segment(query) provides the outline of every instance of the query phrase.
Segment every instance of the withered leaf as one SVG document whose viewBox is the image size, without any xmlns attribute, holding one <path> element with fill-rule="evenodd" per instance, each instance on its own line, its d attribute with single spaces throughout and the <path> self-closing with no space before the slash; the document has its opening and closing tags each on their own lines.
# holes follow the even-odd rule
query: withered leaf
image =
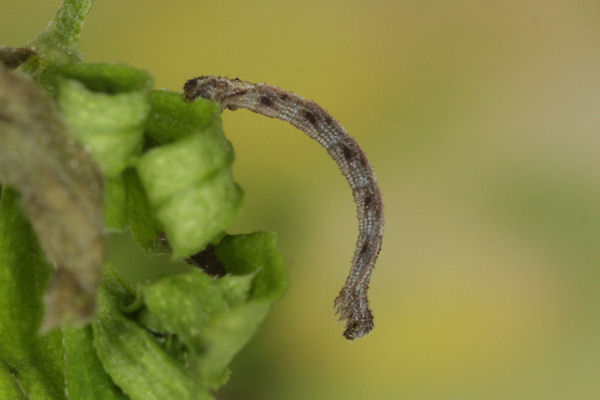
<svg viewBox="0 0 600 400">
<path fill-rule="evenodd" d="M 0 182 L 10 184 L 20 192 L 22 205 L 37 234 L 46 257 L 56 266 L 57 272 L 46 296 L 46 309 L 42 329 L 47 330 L 64 323 L 84 323 L 93 316 L 95 296 L 105 255 L 105 247 L 103 235 L 103 182 L 99 169 L 81 145 L 72 138 L 56 107 L 44 90 L 23 74 L 8 70 L 0 65 Z"/>
<path fill-rule="evenodd" d="M 23 47 L 13 48 L 15 47 L 8 47 L 0 46 L 0 63 L 6 67 L 10 69 L 16 68 L 28 60 L 35 52 L 31 48 Z"/>
</svg>

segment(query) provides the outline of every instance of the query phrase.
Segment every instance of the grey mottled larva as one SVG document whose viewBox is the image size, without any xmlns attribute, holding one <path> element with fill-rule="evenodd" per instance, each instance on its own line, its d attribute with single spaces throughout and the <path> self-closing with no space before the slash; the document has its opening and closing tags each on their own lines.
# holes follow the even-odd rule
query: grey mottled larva
<svg viewBox="0 0 600 400">
<path fill-rule="evenodd" d="M 364 336 L 373 329 L 373 317 L 368 304 L 367 294 L 370 277 L 380 250 L 382 240 L 384 223 L 382 197 L 374 173 L 365 155 L 354 138 L 348 135 L 343 126 L 318 104 L 293 93 L 265 84 L 256 84 L 236 79 L 230 79 L 223 77 L 203 76 L 187 81 L 184 87 L 184 94 L 189 101 L 199 97 L 219 102 L 222 109 L 232 109 L 243 108 L 270 117 L 287 121 L 321 144 L 335 161 L 351 186 L 357 207 L 359 226 L 359 234 L 350 271 L 344 286 L 335 300 L 335 309 L 341 320 L 346 320 L 345 337 L 350 340 Z"/>
</svg>

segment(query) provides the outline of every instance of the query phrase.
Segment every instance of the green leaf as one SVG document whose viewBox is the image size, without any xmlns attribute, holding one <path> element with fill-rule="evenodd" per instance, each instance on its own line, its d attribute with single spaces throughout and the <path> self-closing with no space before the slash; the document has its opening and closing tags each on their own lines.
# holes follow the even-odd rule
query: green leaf
<svg viewBox="0 0 600 400">
<path fill-rule="evenodd" d="M 172 399 L 185 400 L 189 399 L 202 400 L 212 398 L 199 382 L 186 372 L 182 365 L 165 351 L 150 332 L 125 316 L 119 311 L 124 305 L 132 302 L 134 298 L 133 292 L 117 277 L 112 269 L 106 268 L 104 278 L 98 297 L 98 315 L 93 325 L 94 343 L 97 353 L 105 369 L 121 389 L 134 400 L 157 400 Z"/>
<path fill-rule="evenodd" d="M 152 79 L 148 73 L 118 64 L 78 64 L 61 69 L 61 74 L 68 79 L 61 79 L 59 83 L 58 105 L 77 139 L 84 143 L 100 166 L 106 177 L 113 178 L 119 175 L 126 167 L 130 165 L 138 154 L 141 148 L 144 122 L 150 107 L 148 97 Z"/>
<path fill-rule="evenodd" d="M 194 103 L 172 101 L 170 106 L 179 105 L 173 111 L 178 116 L 178 110 L 182 110 L 181 114 L 190 120 L 176 125 L 174 132 L 161 136 L 172 138 L 179 137 L 176 141 L 151 149 L 141 156 L 137 164 L 137 169 L 147 194 L 152 209 L 164 228 L 175 257 L 185 257 L 201 250 L 224 230 L 236 215 L 241 205 L 242 192 L 238 185 L 234 183 L 231 172 L 231 164 L 234 158 L 232 147 L 223 134 L 220 121 L 215 115 L 208 126 L 198 128 L 195 132 L 189 133 L 183 127 L 190 127 L 191 123 L 207 112 L 212 113 L 212 107 L 200 107 Z"/>
<path fill-rule="evenodd" d="M 124 64 L 114 63 L 86 63 L 84 64 L 70 64 L 60 67 L 57 72 L 65 78 L 78 81 L 85 85 L 88 90 L 95 92 L 103 92 L 111 94 L 122 93 L 127 93 L 139 91 L 146 91 L 151 89 L 154 81 L 148 72 L 134 68 Z"/>
<path fill-rule="evenodd" d="M 109 228 L 124 229 L 126 222 L 126 204 L 125 185 L 121 176 L 122 171 L 133 163 L 138 156 L 142 147 L 143 127 L 150 108 L 149 99 L 149 90 L 152 84 L 152 78 L 148 73 L 121 64 L 102 64 L 79 64 L 62 67 L 59 71 L 62 77 L 58 82 L 58 104 L 75 137 L 83 143 L 99 164 L 106 179 L 105 204 L 105 223 Z"/>
<path fill-rule="evenodd" d="M 286 273 L 283 260 L 277 248 L 275 235 L 265 232 L 259 232 L 251 234 L 227 236 L 221 241 L 216 249 L 216 253 L 219 258 L 227 267 L 228 272 L 237 275 L 241 275 L 256 272 L 257 274 L 252 291 L 253 298 L 277 299 L 284 294 L 286 287 Z"/>
<path fill-rule="evenodd" d="M 105 184 L 104 219 L 107 227 L 114 230 L 121 230 L 125 228 L 127 223 L 127 212 L 126 208 L 127 196 L 125 182 L 121 176 L 117 176 L 116 178 L 109 179 L 105 179 Z"/>
<path fill-rule="evenodd" d="M 164 241 L 159 239 L 164 230 L 151 210 L 150 205 L 141 181 L 135 169 L 131 168 L 124 171 L 124 179 L 126 188 L 127 204 L 127 222 L 132 235 L 134 238 L 147 253 L 165 253 L 170 251 L 170 247 Z"/>
<path fill-rule="evenodd" d="M 93 347 L 92 340 L 92 331 L 90 326 L 79 329 L 71 329 L 67 328 L 62 331 L 63 336 L 66 392 L 69 398 L 75 400 L 124 400 L 129 399 L 114 384 L 110 378 L 104 371 Z"/>
<path fill-rule="evenodd" d="M 202 358 L 201 376 L 213 387 L 217 387 L 223 384 L 226 378 L 221 370 L 226 371 L 226 367 L 234 356 L 245 346 L 266 316 L 273 301 L 279 298 L 283 293 L 287 285 L 283 260 L 277 248 L 275 238 L 272 234 L 264 232 L 258 232 L 253 234 L 226 236 L 216 248 L 216 253 L 225 265 L 228 272 L 235 275 L 246 276 L 250 275 L 255 276 L 247 301 L 234 307 L 228 312 L 217 315 L 204 329 L 203 338 L 206 350 Z"/>
<path fill-rule="evenodd" d="M 228 236 L 215 248 L 230 275 L 220 278 L 213 278 L 197 269 L 188 273 L 160 279 L 142 288 L 143 299 L 147 310 L 142 316 L 142 321 L 151 321 L 153 330 L 174 335 L 184 344 L 189 353 L 186 358 L 186 368 L 198 378 L 208 388 L 215 389 L 224 383 L 228 376 L 227 366 L 233 357 L 249 340 L 265 317 L 272 303 L 282 292 L 286 285 L 283 262 L 276 248 L 274 237 L 266 232 L 247 235 Z"/>
<path fill-rule="evenodd" d="M 37 335 L 43 313 L 43 298 L 46 285 L 53 270 L 45 261 L 38 244 L 37 238 L 19 206 L 18 196 L 15 191 L 3 185 L 0 200 L 0 294 L 0 371 L 0 398 L 5 399 L 64 399 L 64 391 L 62 369 L 62 349 L 60 333 L 56 331 L 42 338 Z"/>
<path fill-rule="evenodd" d="M 220 124 L 215 123 L 198 134 L 188 136 L 174 143 L 158 147 L 146 152 L 138 163 L 141 177 L 147 189 L 152 203 L 159 205 L 167 201 L 177 193 L 188 188 L 198 182 L 209 178 L 229 166 L 233 159 L 233 151 L 230 144 L 224 137 Z"/>
<path fill-rule="evenodd" d="M 38 236 L 45 254 L 58 268 L 47 299 L 48 305 L 44 327 L 51 328 L 62 322 L 84 321 L 92 316 L 94 307 L 94 294 L 100 278 L 100 269 L 105 255 L 102 219 L 102 179 L 98 168 L 79 143 L 73 139 L 54 104 L 42 89 L 23 74 L 0 68 L 0 181 L 13 185 L 21 194 L 22 205 Z"/>
<path fill-rule="evenodd" d="M 217 175 L 198 183 L 175 194 L 161 205 L 156 207 L 156 214 L 164 226 L 175 258 L 181 258 L 195 253 L 204 248 L 226 228 L 238 213 L 242 197 L 241 188 L 234 182 L 230 169 L 225 169 Z"/>
<path fill-rule="evenodd" d="M 191 103 L 185 100 L 181 94 L 162 90 L 160 91 L 153 91 L 151 95 L 151 111 L 149 117 L 146 122 L 145 134 L 159 144 L 163 144 L 171 142 L 197 132 L 209 126 L 214 120 L 219 118 L 220 113 L 220 109 L 217 103 L 202 99 L 199 99 Z"/>
<path fill-rule="evenodd" d="M 263 300 L 258 300 L 239 305 L 228 312 L 216 316 L 204 330 L 204 340 L 207 344 L 207 349 L 202 358 L 201 369 L 199 374 L 208 387 L 215 389 L 223 385 L 229 377 L 229 371 L 227 366 L 235 355 L 245 346 L 255 333 L 260 325 L 264 320 L 271 306 L 270 302 Z"/>
<path fill-rule="evenodd" d="M 192 350 L 198 354 L 202 351 L 203 347 L 198 339 L 202 328 L 216 315 L 227 311 L 233 306 L 245 301 L 253 278 L 252 274 L 245 276 L 228 276 L 218 279 L 214 279 L 199 269 L 195 269 L 188 273 L 162 278 L 144 287 L 142 291 L 144 302 L 152 314 L 156 315 L 160 324 L 157 328 L 162 332 L 176 333 L 182 337 L 184 341 L 192 346 Z M 199 293 L 199 295 L 189 295 L 192 293 Z"/>
<path fill-rule="evenodd" d="M 3 398 L 15 400 L 28 400 L 26 396 L 21 387 L 19 382 L 14 374 L 14 370 L 12 370 L 3 363 L 0 363 L 0 395 Z"/>
</svg>

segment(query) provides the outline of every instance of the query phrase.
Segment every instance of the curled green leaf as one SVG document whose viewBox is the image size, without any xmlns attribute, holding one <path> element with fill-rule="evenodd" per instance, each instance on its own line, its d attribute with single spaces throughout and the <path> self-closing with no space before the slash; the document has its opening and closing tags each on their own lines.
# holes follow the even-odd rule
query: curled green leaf
<svg viewBox="0 0 600 400">
<path fill-rule="evenodd" d="M 216 119 L 220 118 L 220 108 L 216 103 L 207 101 L 198 101 L 191 103 L 185 100 L 181 94 L 162 90 L 156 90 L 151 93 L 151 111 L 146 123 L 145 132 L 148 137 L 159 144 L 163 144 L 172 142 L 191 134 L 193 134 L 209 126 Z"/>
<path fill-rule="evenodd" d="M 283 261 L 277 247 L 275 235 L 267 232 L 257 232 L 252 234 L 232 235 L 225 236 L 216 248 L 217 257 L 227 266 L 227 272 L 236 275 L 242 275 L 252 273 L 257 273 L 251 292 L 251 298 L 273 300 L 282 296 L 286 288 L 286 273 Z"/>
<path fill-rule="evenodd" d="M 164 228 L 175 257 L 182 258 L 200 251 L 223 231 L 236 215 L 241 205 L 242 191 L 233 180 L 231 166 L 234 156 L 231 145 L 224 136 L 217 110 L 212 102 L 204 101 L 190 103 L 182 100 L 181 95 L 165 92 L 158 92 L 152 96 L 152 113 L 146 126 L 148 135 L 158 142 L 168 142 L 166 144 L 152 148 L 142 155 L 136 164 L 138 172 L 148 197 L 151 208 Z M 173 124 L 170 132 L 166 121 L 174 120 L 179 114 L 181 117 L 178 123 Z"/>
<path fill-rule="evenodd" d="M 48 294 L 44 326 L 47 330 L 64 322 L 87 321 L 93 316 L 95 295 L 105 254 L 102 209 L 103 185 L 99 169 L 83 148 L 70 134 L 58 111 L 51 100 L 41 88 L 25 76 L 16 72 L 0 69 L 0 181 L 13 185 L 21 193 L 22 205 L 38 236 L 46 257 L 58 268 Z"/>
<path fill-rule="evenodd" d="M 185 368 L 200 380 L 205 387 L 216 389 L 224 383 L 229 375 L 227 367 L 233 357 L 250 339 L 268 312 L 273 301 L 280 297 L 286 286 L 286 280 L 283 262 L 272 234 L 260 232 L 255 234 L 227 236 L 216 247 L 216 252 L 228 271 L 226 276 L 216 279 L 199 270 L 193 270 L 188 273 L 160 279 L 141 288 L 146 309 L 141 314 L 141 322 L 154 331 L 169 335 L 174 335 L 185 347 Z"/>
<path fill-rule="evenodd" d="M 98 356 L 107 372 L 122 390 L 133 400 L 162 400 L 167 399 L 190 400 L 208 400 L 213 399 L 200 382 L 187 372 L 182 364 L 166 351 L 152 333 L 120 312 L 124 305 L 132 302 L 134 297 L 131 289 L 123 283 L 112 269 L 107 267 L 98 297 L 98 315 L 93 324 L 94 343 Z"/>
<path fill-rule="evenodd" d="M 78 64 L 65 66 L 59 69 L 60 77 L 58 81 L 58 104 L 74 136 L 83 143 L 95 159 L 99 163 L 106 180 L 105 207 L 105 221 L 108 228 L 123 229 L 126 223 L 126 190 L 121 173 L 137 159 L 142 146 L 143 128 L 150 107 L 148 98 L 152 81 L 151 76 L 146 72 L 120 64 L 98 63 L 94 64 Z"/>
<path fill-rule="evenodd" d="M 148 97 L 152 79 L 148 73 L 120 64 L 79 64 L 60 68 L 60 75 L 65 79 L 60 79 L 58 87 L 58 101 L 59 107 L 76 138 L 85 144 L 101 167 L 103 174 L 109 178 L 117 177 L 123 170 L 133 162 L 141 148 L 144 123 L 150 107 Z"/>
<path fill-rule="evenodd" d="M 233 357 L 248 342 L 264 319 L 273 301 L 279 297 L 286 285 L 283 261 L 277 249 L 273 235 L 265 232 L 246 235 L 228 236 L 215 248 L 226 263 L 227 275 L 221 278 L 214 278 L 197 269 L 181 274 L 165 277 L 143 286 L 136 298 L 135 291 L 122 281 L 113 269 L 106 268 L 98 299 L 98 317 L 93 323 L 94 346 L 105 370 L 119 386 L 133 399 L 211 399 L 210 392 L 223 384 L 229 376 L 227 366 Z"/>
</svg>

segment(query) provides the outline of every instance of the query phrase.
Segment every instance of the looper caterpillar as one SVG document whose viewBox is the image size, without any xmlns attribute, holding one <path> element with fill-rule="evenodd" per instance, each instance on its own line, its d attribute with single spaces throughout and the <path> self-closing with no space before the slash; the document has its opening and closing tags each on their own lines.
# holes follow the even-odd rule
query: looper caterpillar
<svg viewBox="0 0 600 400">
<path fill-rule="evenodd" d="M 334 303 L 336 311 L 341 320 L 347 320 L 344 335 L 350 341 L 368 334 L 374 327 L 372 314 L 368 304 L 367 294 L 370 277 L 380 250 L 382 240 L 384 223 L 382 198 L 374 173 L 365 155 L 354 138 L 348 135 L 343 126 L 318 104 L 293 93 L 265 84 L 255 84 L 237 79 L 230 79 L 223 77 L 203 76 L 186 81 L 184 88 L 184 94 L 189 101 L 199 97 L 219 102 L 222 110 L 226 108 L 232 110 L 243 108 L 270 117 L 287 121 L 321 144 L 338 165 L 352 189 L 357 208 L 359 227 L 359 234 L 350 271 L 345 284 Z"/>
</svg>

